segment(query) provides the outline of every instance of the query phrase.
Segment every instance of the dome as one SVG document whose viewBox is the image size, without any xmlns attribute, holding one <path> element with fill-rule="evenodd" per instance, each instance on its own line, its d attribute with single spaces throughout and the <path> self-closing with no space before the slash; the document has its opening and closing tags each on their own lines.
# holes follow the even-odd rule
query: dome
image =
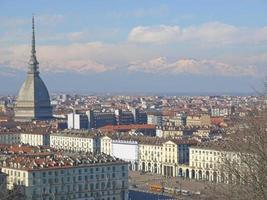
<svg viewBox="0 0 267 200">
<path fill-rule="evenodd" d="M 34 102 L 37 107 L 37 105 L 50 106 L 50 97 L 47 89 L 44 83 L 40 77 L 39 75 L 34 76 L 33 74 L 28 74 L 28 76 L 24 83 L 23 84 L 19 92 L 19 94 L 17 100 L 17 105 L 21 103 L 32 103 Z"/>
<path fill-rule="evenodd" d="M 15 111 L 15 120 L 18 121 L 29 121 L 35 119 L 48 119 L 52 118 L 52 108 L 50 104 L 50 99 L 48 91 L 44 83 L 40 77 L 39 74 L 28 74 L 27 78 L 23 84 L 19 92 L 19 94 L 17 100 Z"/>
</svg>

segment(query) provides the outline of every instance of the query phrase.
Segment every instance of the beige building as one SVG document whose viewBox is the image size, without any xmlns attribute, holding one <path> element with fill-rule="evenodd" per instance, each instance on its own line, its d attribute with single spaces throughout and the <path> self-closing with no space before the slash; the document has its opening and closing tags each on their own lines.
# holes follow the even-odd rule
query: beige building
<svg viewBox="0 0 267 200">
<path fill-rule="evenodd" d="M 148 143 L 144 142 L 139 144 L 139 170 L 146 172 L 151 172 L 157 174 L 162 174 L 162 154 L 163 156 L 162 147 L 163 149 L 162 144 L 160 141 L 156 141 L 155 139 L 155 141 Z"/>
<path fill-rule="evenodd" d="M 1 102 L 0 100 L 0 113 L 5 113 L 6 111 L 6 106 L 5 102 Z"/>
<path fill-rule="evenodd" d="M 128 200 L 128 163 L 103 154 L 99 155 L 88 154 L 84 155 L 77 154 L 65 156 L 55 155 L 44 158 L 22 157 L 14 157 L 8 158 L 1 163 L 2 172 L 8 175 L 7 182 L 8 189 L 12 189 L 15 184 L 22 187 L 27 200 L 48 200 L 53 199 L 66 200 L 70 199 L 79 200 Z"/>
<path fill-rule="evenodd" d="M 112 155 L 112 139 L 110 137 L 106 136 L 105 136 L 101 138 L 101 146 L 100 144 L 101 148 L 100 146 L 101 150 L 100 149 L 101 153 L 104 153 L 108 155 Z"/>
<path fill-rule="evenodd" d="M 226 158 L 232 160 L 237 160 L 237 154 L 233 152 L 221 150 L 221 148 L 214 143 L 210 142 L 211 143 L 203 143 L 197 146 L 191 146 L 189 152 L 190 157 L 189 160 L 190 161 L 188 166 L 184 166 L 179 169 L 179 176 L 192 179 L 210 181 L 214 182 L 218 182 L 229 183 L 229 177 L 225 171 L 222 167 L 222 164 Z"/>
<path fill-rule="evenodd" d="M 187 116 L 186 123 L 186 125 L 191 126 L 207 126 L 211 125 L 211 119 L 209 115 L 205 114 L 201 115 L 196 115 L 190 116 L 192 115 Z"/>
<path fill-rule="evenodd" d="M 117 138 L 117 139 L 107 136 L 101 137 L 101 152 L 105 153 L 109 153 L 114 156 L 122 159 L 127 161 L 131 164 L 129 169 L 136 170 L 169 176 L 178 176 L 178 166 L 182 165 L 189 164 L 189 148 L 188 148 L 192 141 L 176 140 L 169 140 L 161 138 L 155 137 L 132 136 Z"/>
<path fill-rule="evenodd" d="M 178 176 L 178 170 L 179 166 L 188 165 L 189 161 L 189 148 L 190 142 L 181 140 L 165 140 L 157 138 L 150 138 L 140 142 L 139 147 L 139 170 L 147 172 L 155 173 L 160 174 L 167 176 Z"/>
<path fill-rule="evenodd" d="M 183 131 L 180 127 L 172 126 L 163 126 L 161 127 L 157 127 L 156 130 L 156 134 L 158 137 L 167 138 L 171 138 L 179 136 L 182 136 L 183 135 Z"/>
</svg>

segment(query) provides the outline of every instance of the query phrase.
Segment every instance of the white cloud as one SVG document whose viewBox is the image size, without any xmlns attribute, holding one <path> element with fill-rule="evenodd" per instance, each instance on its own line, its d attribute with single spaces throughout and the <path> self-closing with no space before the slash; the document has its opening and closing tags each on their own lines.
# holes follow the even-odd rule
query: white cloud
<svg viewBox="0 0 267 200">
<path fill-rule="evenodd" d="M 259 43 L 267 40 L 267 27 L 257 28 L 254 29 L 250 28 L 238 27 L 218 22 L 211 22 L 196 26 L 191 26 L 183 28 L 176 26 L 168 26 L 164 25 L 154 26 L 138 26 L 133 28 L 130 32 L 127 39 L 131 42 L 144 43 L 152 43 L 156 44 L 173 43 L 184 42 L 191 43 L 195 44 L 199 46 L 203 46 L 203 44 L 207 46 L 213 46 L 235 44 L 242 44 Z"/>
<path fill-rule="evenodd" d="M 235 66 L 213 60 L 207 60 L 185 59 L 181 59 L 174 62 L 168 62 L 165 57 L 160 57 L 155 59 L 144 62 L 139 62 L 131 63 L 128 69 L 131 71 L 139 71 L 147 73 L 152 73 L 175 74 L 179 74 L 184 73 L 189 74 L 212 75 L 235 76 L 257 76 L 257 71 L 256 67 L 252 66 Z"/>
<path fill-rule="evenodd" d="M 98 44 L 93 42 L 92 44 L 82 45 L 75 44 L 67 46 L 39 46 L 37 49 L 37 57 L 40 63 L 40 67 L 42 71 L 62 72 L 67 71 L 71 71 L 81 73 L 98 73 L 107 71 L 112 70 L 112 67 L 108 67 L 100 62 L 95 61 L 94 59 L 90 59 L 88 55 L 92 48 L 93 50 Z M 12 68 L 23 70 L 27 70 L 27 63 L 29 58 L 30 50 L 29 46 L 25 45 L 21 45 L 10 48 L 8 51 L 6 51 L 0 59 L 0 65 Z"/>
<path fill-rule="evenodd" d="M 161 56 L 162 52 L 155 53 L 154 49 L 149 47 L 137 45 L 131 43 L 115 44 L 107 44 L 99 42 L 93 42 L 89 43 L 75 43 L 67 45 L 37 45 L 37 56 L 40 63 L 40 67 L 41 71 L 58 72 L 70 71 L 80 73 L 100 73 L 115 70 L 125 69 L 129 71 L 138 71 L 147 73 L 178 74 L 184 73 L 206 75 L 235 76 L 255 76 L 260 75 L 259 68 L 254 59 L 245 60 L 241 57 L 239 58 L 245 62 L 234 62 L 224 61 L 227 59 L 204 59 L 205 57 L 194 59 L 188 59 L 188 56 L 183 56 L 186 58 L 173 61 L 168 60 L 164 57 Z M 30 56 L 30 45 L 20 45 L 0 50 L 0 65 L 18 69 L 27 70 L 27 63 Z M 178 56 L 171 56 L 175 59 Z"/>
<path fill-rule="evenodd" d="M 128 38 L 130 42 L 149 43 L 157 43 L 161 44 L 162 43 L 166 43 L 174 41 L 181 35 L 181 31 L 179 27 L 177 26 L 169 26 L 161 25 L 157 27 L 144 27 L 140 26 L 133 28 L 129 34 Z"/>
</svg>

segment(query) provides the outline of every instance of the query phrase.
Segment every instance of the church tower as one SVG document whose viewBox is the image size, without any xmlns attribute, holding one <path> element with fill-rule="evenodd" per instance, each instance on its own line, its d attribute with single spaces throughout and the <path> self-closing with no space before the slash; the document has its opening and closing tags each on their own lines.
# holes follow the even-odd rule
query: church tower
<svg viewBox="0 0 267 200">
<path fill-rule="evenodd" d="M 15 121 L 20 121 L 43 120 L 52 119 L 52 108 L 50 102 L 50 97 L 47 89 L 44 83 L 39 75 L 39 64 L 36 57 L 35 40 L 35 36 L 34 17 L 32 17 L 32 38 L 31 55 L 28 69 L 27 78 L 20 89 L 15 108 Z"/>
</svg>

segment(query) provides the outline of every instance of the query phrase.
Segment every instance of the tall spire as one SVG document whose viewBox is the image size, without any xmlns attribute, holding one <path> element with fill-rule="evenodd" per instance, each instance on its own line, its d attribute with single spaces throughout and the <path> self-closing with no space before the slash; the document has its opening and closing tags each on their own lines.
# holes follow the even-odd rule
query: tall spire
<svg viewBox="0 0 267 200">
<path fill-rule="evenodd" d="M 38 70 L 38 64 L 39 64 L 36 57 L 35 41 L 35 32 L 34 19 L 34 15 L 32 18 L 32 36 L 31 55 L 29 63 L 30 67 L 29 65 L 29 72 L 27 73 L 35 73 L 33 74 L 39 73 Z"/>
<path fill-rule="evenodd" d="M 32 52 L 31 50 L 32 54 L 36 54 L 35 45 L 35 32 L 34 28 L 35 30 L 34 23 L 34 16 L 32 16 Z"/>
</svg>

